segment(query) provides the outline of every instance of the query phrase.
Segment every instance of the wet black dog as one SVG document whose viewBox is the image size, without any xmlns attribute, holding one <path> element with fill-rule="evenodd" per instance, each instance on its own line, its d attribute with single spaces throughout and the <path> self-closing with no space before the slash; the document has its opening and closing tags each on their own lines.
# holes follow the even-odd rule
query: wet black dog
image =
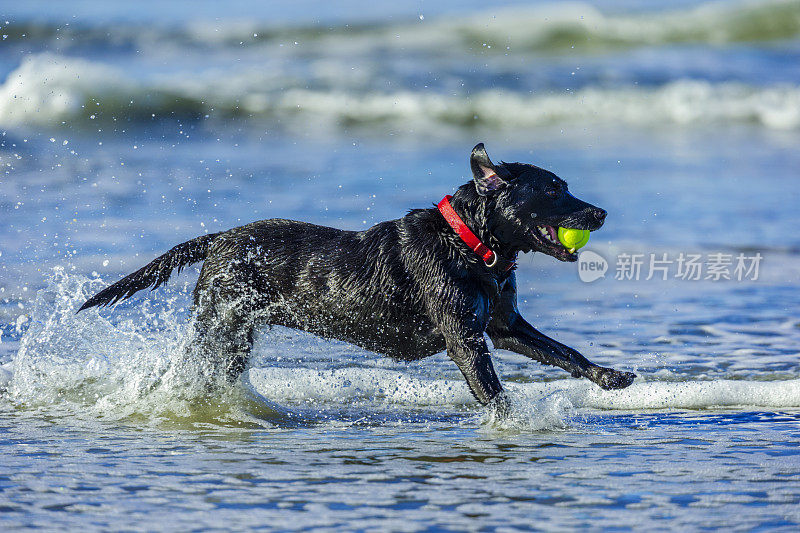
<svg viewBox="0 0 800 533">
<path fill-rule="evenodd" d="M 457 190 L 450 203 L 456 214 L 487 248 L 473 251 L 436 208 L 412 210 L 403 218 L 378 224 L 364 231 L 347 231 L 282 219 L 265 220 L 187 241 L 89 299 L 80 309 L 112 304 L 144 288 L 164 284 L 174 269 L 205 260 L 194 294 L 196 335 L 192 348 L 218 358 L 219 367 L 232 379 L 244 371 L 252 345 L 253 331 L 260 324 L 275 324 L 303 330 L 325 337 L 340 339 L 398 359 L 417 360 L 445 350 L 460 369 L 475 397 L 485 405 L 503 391 L 493 367 L 484 334 L 488 334 L 496 348 L 511 350 L 548 365 L 559 366 L 577 377 L 586 377 L 606 390 L 628 387 L 636 375 L 594 365 L 575 350 L 539 333 L 517 311 L 516 281 L 513 266 L 518 252 L 540 251 L 563 261 L 575 261 L 577 256 L 556 240 L 557 227 L 597 230 L 603 223 L 607 212 L 571 196 L 565 182 L 552 173 L 532 165 L 516 163 L 493 164 L 481 143 L 473 149 L 470 161 L 474 179 Z"/>
</svg>

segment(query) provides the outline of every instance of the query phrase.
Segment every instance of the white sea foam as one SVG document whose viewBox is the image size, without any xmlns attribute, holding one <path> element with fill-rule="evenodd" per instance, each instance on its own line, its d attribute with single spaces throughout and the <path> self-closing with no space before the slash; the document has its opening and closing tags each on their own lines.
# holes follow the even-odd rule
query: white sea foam
<svg viewBox="0 0 800 533">
<path fill-rule="evenodd" d="M 766 381 L 744 380 L 720 380 L 675 382 L 639 380 L 625 390 L 605 391 L 590 382 L 570 379 L 539 383 L 506 383 L 509 394 L 518 402 L 536 402 L 551 398 L 565 398 L 573 407 L 607 410 L 692 409 L 722 407 L 741 407 L 800 408 L 800 380 Z M 357 399 L 370 399 L 410 405 L 460 405 L 475 402 L 462 380 L 424 379 L 412 377 L 399 371 L 370 368 L 355 368 L 324 370 L 301 368 L 253 368 L 246 379 L 259 394 L 276 401 L 291 401 L 344 402 Z"/>
<path fill-rule="evenodd" d="M 522 386 L 513 386 L 511 390 L 531 399 L 538 399 L 554 395 L 563 395 L 574 407 L 607 410 L 696 409 L 733 407 L 800 408 L 800 379 L 782 381 L 720 380 L 674 382 L 658 381 L 638 381 L 626 389 L 617 391 L 605 391 L 587 382 L 569 381 L 559 381 L 542 384 L 530 384 Z"/>
<path fill-rule="evenodd" d="M 261 72 L 229 78 L 226 84 L 205 83 L 204 74 L 195 79 L 163 77 L 146 81 L 136 80 L 106 64 L 42 54 L 29 57 L 11 74 L 0 88 L 0 125 L 9 126 L 66 123 L 71 126 L 90 125 L 97 121 L 123 118 L 148 119 L 154 115 L 217 113 L 245 113 L 260 121 L 307 127 L 310 120 L 318 127 L 334 128 L 353 125 L 419 129 L 440 125 L 454 127 L 484 123 L 499 128 L 526 128 L 570 122 L 596 122 L 651 126 L 667 124 L 752 123 L 775 129 L 795 129 L 800 127 L 800 87 L 792 85 L 757 87 L 736 83 L 713 83 L 705 81 L 679 80 L 657 87 L 585 88 L 577 91 L 524 94 L 501 90 L 488 90 L 468 95 L 405 91 L 390 93 L 349 91 L 339 87 L 313 90 L 303 88 L 269 89 L 282 84 L 268 82 L 269 75 Z"/>
</svg>

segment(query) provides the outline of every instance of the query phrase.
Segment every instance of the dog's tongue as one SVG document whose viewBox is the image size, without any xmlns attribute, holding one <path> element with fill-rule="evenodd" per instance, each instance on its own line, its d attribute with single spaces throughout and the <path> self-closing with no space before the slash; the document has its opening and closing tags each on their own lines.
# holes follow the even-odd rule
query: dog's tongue
<svg viewBox="0 0 800 533">
<path fill-rule="evenodd" d="M 546 228 L 549 233 L 551 237 L 554 241 L 558 241 L 556 228 L 552 226 L 546 226 Z"/>
</svg>

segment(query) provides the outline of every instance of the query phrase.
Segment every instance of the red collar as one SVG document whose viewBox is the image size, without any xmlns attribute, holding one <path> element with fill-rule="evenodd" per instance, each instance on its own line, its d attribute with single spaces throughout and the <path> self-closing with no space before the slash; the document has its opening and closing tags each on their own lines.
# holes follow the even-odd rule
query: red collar
<svg viewBox="0 0 800 533">
<path fill-rule="evenodd" d="M 466 225 L 452 207 L 450 203 L 451 195 L 446 195 L 438 204 L 438 209 L 448 223 L 462 240 L 466 244 L 479 256 L 482 258 L 487 267 L 491 268 L 497 265 L 499 256 L 481 241 Z M 505 270 L 507 271 L 515 266 L 515 261 L 504 261 L 505 265 Z"/>
</svg>

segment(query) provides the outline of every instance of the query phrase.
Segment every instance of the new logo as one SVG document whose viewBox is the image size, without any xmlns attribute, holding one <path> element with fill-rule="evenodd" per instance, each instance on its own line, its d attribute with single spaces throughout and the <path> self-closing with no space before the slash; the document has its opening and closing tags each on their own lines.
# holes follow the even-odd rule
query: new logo
<svg viewBox="0 0 800 533">
<path fill-rule="evenodd" d="M 578 258 L 578 272 L 581 281 L 588 283 L 595 281 L 600 278 L 604 277 L 608 269 L 608 263 L 601 255 L 589 250 L 581 251 Z"/>
</svg>

